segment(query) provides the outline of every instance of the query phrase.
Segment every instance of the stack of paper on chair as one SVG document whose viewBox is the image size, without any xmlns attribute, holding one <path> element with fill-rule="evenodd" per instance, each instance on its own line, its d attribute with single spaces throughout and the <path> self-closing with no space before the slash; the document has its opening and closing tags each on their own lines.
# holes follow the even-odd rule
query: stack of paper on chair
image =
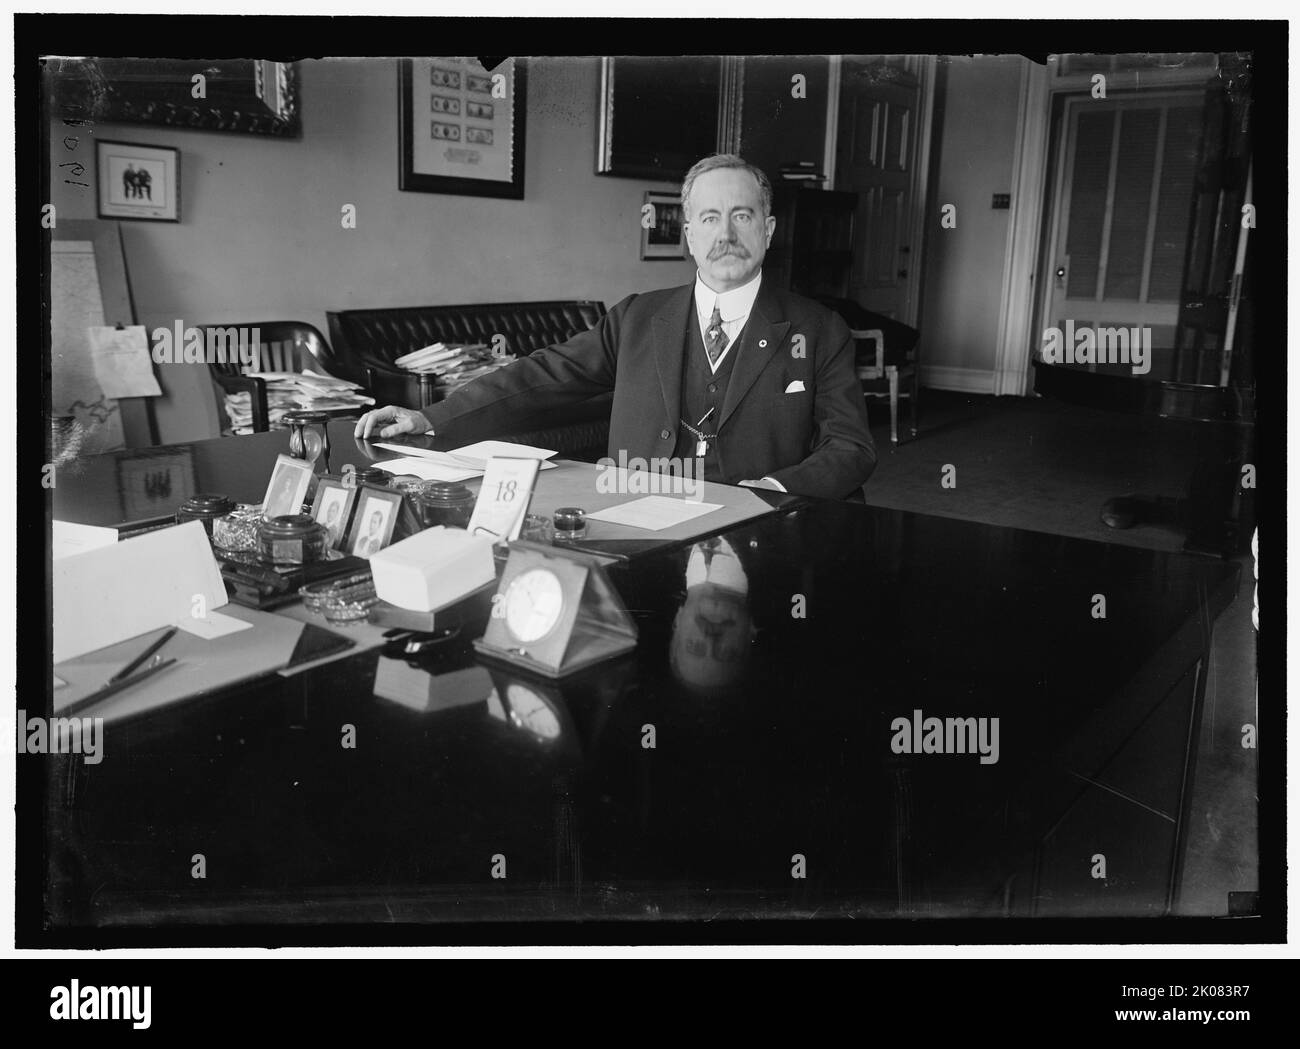
<svg viewBox="0 0 1300 1049">
<path fill-rule="evenodd" d="M 443 607 L 468 595 L 496 578 L 491 537 L 476 537 L 463 530 L 438 526 L 421 532 L 386 548 L 369 559 L 377 596 L 382 600 L 409 610 L 427 612 Z"/>
</svg>

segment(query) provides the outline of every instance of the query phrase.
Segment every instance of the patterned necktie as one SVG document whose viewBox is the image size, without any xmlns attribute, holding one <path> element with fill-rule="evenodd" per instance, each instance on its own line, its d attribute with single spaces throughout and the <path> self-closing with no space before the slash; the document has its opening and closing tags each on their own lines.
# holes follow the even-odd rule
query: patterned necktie
<svg viewBox="0 0 1300 1049">
<path fill-rule="evenodd" d="M 720 356 L 728 345 L 729 340 L 722 328 L 722 320 L 719 306 L 715 300 L 715 304 L 706 333 L 705 346 L 711 365 L 715 365 Z"/>
</svg>

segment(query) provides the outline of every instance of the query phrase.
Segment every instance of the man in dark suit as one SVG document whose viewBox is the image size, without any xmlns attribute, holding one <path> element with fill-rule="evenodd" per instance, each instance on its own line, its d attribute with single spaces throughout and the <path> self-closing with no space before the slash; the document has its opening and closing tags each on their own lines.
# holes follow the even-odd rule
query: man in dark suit
<svg viewBox="0 0 1300 1049">
<path fill-rule="evenodd" d="M 763 280 L 762 263 L 775 229 L 770 184 L 762 172 L 732 154 L 700 160 L 687 175 L 682 188 L 686 238 L 699 271 L 693 285 L 630 296 L 614 307 L 594 328 L 473 381 L 422 412 L 391 406 L 366 413 L 355 427 L 357 438 L 385 438 L 408 432 L 509 431 L 511 414 L 523 407 L 560 409 L 613 390 L 608 454 L 616 461 L 691 463 L 688 470 L 709 480 L 839 499 L 856 492 L 874 469 L 875 459 L 849 329 L 839 317 L 822 306 Z"/>
</svg>

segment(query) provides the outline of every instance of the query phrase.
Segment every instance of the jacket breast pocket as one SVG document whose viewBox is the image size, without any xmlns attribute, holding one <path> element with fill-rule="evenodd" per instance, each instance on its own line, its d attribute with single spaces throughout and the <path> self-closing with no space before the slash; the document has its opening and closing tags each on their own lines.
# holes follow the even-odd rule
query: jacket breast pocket
<svg viewBox="0 0 1300 1049">
<path fill-rule="evenodd" d="M 798 391 L 800 392 L 784 393 L 778 396 L 770 402 L 772 407 L 776 410 L 786 410 L 797 409 L 811 404 L 812 393 L 808 391 Z"/>
</svg>

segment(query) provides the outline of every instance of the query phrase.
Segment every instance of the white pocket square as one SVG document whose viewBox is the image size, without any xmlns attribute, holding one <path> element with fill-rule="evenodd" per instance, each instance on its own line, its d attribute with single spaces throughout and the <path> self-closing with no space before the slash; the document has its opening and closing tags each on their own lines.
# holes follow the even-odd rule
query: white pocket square
<svg viewBox="0 0 1300 1049">
<path fill-rule="evenodd" d="M 805 392 L 805 388 L 804 383 L 800 380 L 794 380 L 789 384 L 785 390 L 786 394 Z"/>
</svg>

